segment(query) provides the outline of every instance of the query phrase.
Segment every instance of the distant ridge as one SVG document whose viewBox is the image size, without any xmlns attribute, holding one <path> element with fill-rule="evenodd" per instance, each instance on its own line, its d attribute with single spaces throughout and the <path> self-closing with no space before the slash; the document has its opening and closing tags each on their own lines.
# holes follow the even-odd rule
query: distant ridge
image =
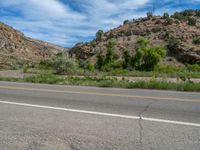
<svg viewBox="0 0 200 150">
<path fill-rule="evenodd" d="M 30 63 L 38 62 L 43 59 L 47 59 L 52 57 L 59 52 L 67 50 L 65 48 L 52 44 L 38 40 L 34 39 L 24 36 L 24 34 L 1 22 L 0 23 L 0 69 L 4 68 L 13 69 L 17 68 L 19 66 L 24 64 L 25 63 Z"/>
</svg>

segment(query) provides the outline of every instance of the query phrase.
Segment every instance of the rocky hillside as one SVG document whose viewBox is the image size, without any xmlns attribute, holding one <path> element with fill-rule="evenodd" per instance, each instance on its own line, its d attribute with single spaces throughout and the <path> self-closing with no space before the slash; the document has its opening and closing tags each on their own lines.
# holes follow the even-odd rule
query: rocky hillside
<svg viewBox="0 0 200 150">
<path fill-rule="evenodd" d="M 116 51 L 120 57 L 124 49 L 128 49 L 134 53 L 136 48 L 136 42 L 138 37 L 142 36 L 148 39 L 152 45 L 159 45 L 165 48 L 168 52 L 168 56 L 171 56 L 182 62 L 187 63 L 195 63 L 200 62 L 200 10 L 188 10 L 178 13 L 178 12 L 171 16 L 166 13 L 162 16 L 153 16 L 150 12 L 146 18 L 133 19 L 132 21 L 127 21 L 129 20 L 124 21 L 124 25 L 118 27 L 107 32 L 99 31 L 96 37 L 93 41 L 86 43 L 80 43 L 75 45 L 70 51 L 71 55 L 75 55 L 78 59 L 88 59 L 95 60 L 95 57 L 101 50 L 103 53 L 107 50 L 106 45 L 109 40 L 114 39 L 117 43 L 116 47 Z"/>
<path fill-rule="evenodd" d="M 18 67 L 23 65 L 25 63 L 32 63 L 40 61 L 42 59 L 47 59 L 52 57 L 57 53 L 65 50 L 64 48 L 48 43 L 33 39 L 27 37 L 22 33 L 5 24 L 0 22 L 0 69 L 14 69 Z"/>
</svg>

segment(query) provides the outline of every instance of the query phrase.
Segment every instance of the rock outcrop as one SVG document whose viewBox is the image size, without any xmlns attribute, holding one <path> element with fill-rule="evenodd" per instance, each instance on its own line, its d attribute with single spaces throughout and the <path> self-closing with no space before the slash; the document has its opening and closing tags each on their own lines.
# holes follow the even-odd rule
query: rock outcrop
<svg viewBox="0 0 200 150">
<path fill-rule="evenodd" d="M 70 51 L 70 53 L 76 56 L 81 59 L 94 59 L 97 53 L 101 51 L 106 51 L 106 45 L 109 40 L 114 39 L 117 43 L 116 49 L 116 53 L 117 53 L 121 56 L 123 50 L 128 49 L 134 53 L 135 53 L 137 39 L 141 36 L 145 37 L 149 40 L 152 45 L 159 45 L 165 48 L 168 52 L 168 56 L 172 56 L 184 63 L 193 63 L 200 62 L 200 44 L 194 44 L 192 39 L 199 37 L 200 39 L 200 11 L 187 10 L 178 14 L 178 18 L 175 13 L 175 15 L 167 18 L 159 16 L 154 16 L 150 18 L 141 18 L 129 22 L 105 33 L 99 37 L 90 42 L 83 44 L 78 44 L 73 47 Z M 169 48 L 170 43 L 171 39 L 175 39 L 175 40 L 179 41 L 178 46 L 173 46 Z M 193 18 L 196 20 L 196 24 L 192 25 L 188 23 L 189 18 Z M 179 19 L 180 15 L 184 18 Z"/>
</svg>

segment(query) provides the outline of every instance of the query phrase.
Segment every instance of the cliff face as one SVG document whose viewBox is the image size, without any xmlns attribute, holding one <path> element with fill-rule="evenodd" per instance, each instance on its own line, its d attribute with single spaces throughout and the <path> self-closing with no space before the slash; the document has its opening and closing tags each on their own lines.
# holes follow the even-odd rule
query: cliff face
<svg viewBox="0 0 200 150">
<path fill-rule="evenodd" d="M 5 68 L 8 66 L 15 66 L 25 63 L 32 63 L 40 61 L 42 59 L 47 59 L 52 57 L 57 53 L 65 50 L 65 48 L 61 47 L 45 42 L 44 42 L 26 37 L 24 34 L 3 23 L 0 23 L 0 70 L 1 68 Z"/>
<path fill-rule="evenodd" d="M 95 59 L 95 55 L 100 51 L 106 51 L 106 44 L 110 39 L 114 39 L 117 43 L 116 52 L 121 56 L 123 50 L 128 49 L 135 53 L 137 39 L 141 36 L 145 37 L 149 40 L 152 45 L 159 45 L 164 47 L 168 52 L 168 56 L 174 57 L 180 61 L 184 63 L 193 63 L 200 62 L 200 44 L 194 43 L 194 39 L 199 38 L 200 36 L 200 14 L 197 15 L 195 11 L 190 11 L 190 13 L 186 14 L 183 12 L 179 13 L 184 17 L 180 19 L 176 16 L 166 18 L 159 16 L 154 16 L 150 18 L 141 18 L 127 23 L 109 31 L 103 34 L 92 41 L 88 43 L 84 43 L 78 44 L 71 49 L 70 48 L 70 53 L 76 56 L 81 59 Z M 192 18 L 196 21 L 195 25 L 192 25 L 187 21 Z"/>
</svg>

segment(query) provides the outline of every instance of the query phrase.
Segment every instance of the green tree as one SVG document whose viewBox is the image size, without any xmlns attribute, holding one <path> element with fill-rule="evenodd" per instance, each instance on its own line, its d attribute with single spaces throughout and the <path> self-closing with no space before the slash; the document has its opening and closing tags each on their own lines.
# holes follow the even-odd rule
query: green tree
<svg viewBox="0 0 200 150">
<path fill-rule="evenodd" d="M 104 55 L 101 54 L 103 53 L 98 53 L 97 55 L 96 68 L 100 70 L 101 70 L 104 65 Z"/>
<path fill-rule="evenodd" d="M 153 70 L 158 63 L 159 63 L 162 58 L 166 56 L 166 51 L 162 48 L 158 46 L 154 47 L 148 47 L 149 42 L 147 42 L 148 40 L 143 38 L 142 41 L 140 37 L 137 42 L 138 44 L 138 48 L 136 52 L 136 54 L 133 60 L 134 67 L 138 70 L 145 71 L 149 71 Z"/>
<path fill-rule="evenodd" d="M 123 53 L 123 64 L 122 62 L 123 69 L 130 69 L 131 67 L 131 56 L 129 50 L 125 50 Z"/>
<path fill-rule="evenodd" d="M 113 62 L 114 60 L 115 55 L 114 51 L 114 47 L 116 44 L 116 42 L 111 40 L 110 42 L 109 40 L 107 47 L 107 51 L 104 64 L 108 64 Z"/>
<path fill-rule="evenodd" d="M 96 32 L 96 37 L 97 39 L 101 39 L 104 33 L 103 30 L 98 30 L 97 34 Z"/>
<path fill-rule="evenodd" d="M 166 51 L 162 48 L 158 46 L 157 47 L 149 48 L 145 48 L 144 50 L 143 61 L 142 59 L 143 63 L 141 66 L 141 68 L 147 71 L 149 71 L 154 70 L 155 66 L 159 63 L 162 58 L 166 56 Z"/>
</svg>

